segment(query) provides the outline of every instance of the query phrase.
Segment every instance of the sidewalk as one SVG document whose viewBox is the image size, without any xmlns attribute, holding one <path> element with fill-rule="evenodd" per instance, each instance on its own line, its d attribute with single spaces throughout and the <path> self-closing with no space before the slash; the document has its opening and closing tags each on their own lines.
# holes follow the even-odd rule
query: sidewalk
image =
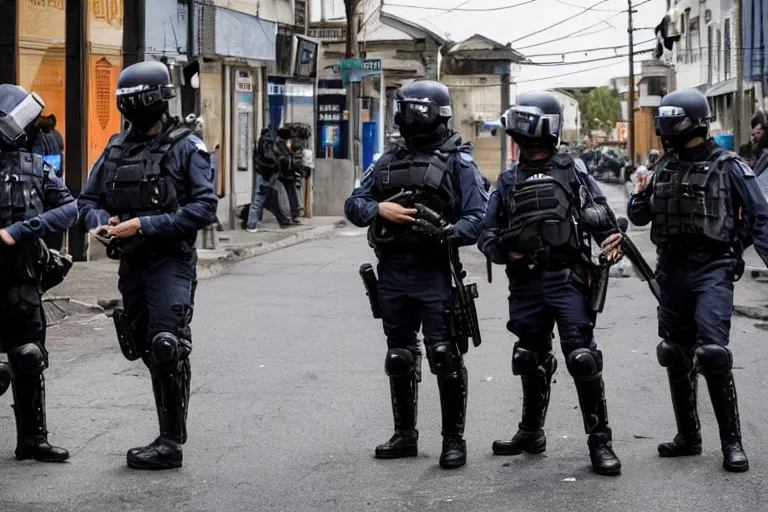
<svg viewBox="0 0 768 512">
<path fill-rule="evenodd" d="M 263 223 L 264 229 L 253 234 L 241 229 L 217 232 L 218 242 L 218 250 L 198 249 L 198 279 L 207 279 L 219 275 L 236 262 L 311 240 L 319 238 L 347 224 L 343 217 L 317 217 L 310 219 L 301 219 L 303 224 L 285 229 L 280 229 L 277 224 Z M 117 287 L 118 262 L 110 259 L 100 259 L 88 262 L 76 262 L 64 282 L 51 290 L 44 297 L 49 323 L 55 323 L 74 315 L 99 313 L 115 308 L 120 297 Z"/>
</svg>

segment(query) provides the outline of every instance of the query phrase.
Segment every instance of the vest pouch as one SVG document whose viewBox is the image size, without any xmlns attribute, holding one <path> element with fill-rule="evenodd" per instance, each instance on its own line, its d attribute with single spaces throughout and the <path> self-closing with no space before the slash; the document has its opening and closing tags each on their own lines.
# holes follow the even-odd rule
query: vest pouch
<svg viewBox="0 0 768 512">
<path fill-rule="evenodd" d="M 571 242 L 572 227 L 569 222 L 555 219 L 547 219 L 542 222 L 540 229 L 541 238 L 545 244 L 551 247 L 556 248 L 567 246 Z"/>
<path fill-rule="evenodd" d="M 171 176 L 166 175 L 153 178 L 150 183 L 152 188 L 151 200 L 154 205 L 154 209 L 162 211 L 176 211 L 178 203 L 175 186 Z"/>
<path fill-rule="evenodd" d="M 106 194 L 109 207 L 116 210 L 129 211 L 138 211 L 146 209 L 150 204 L 150 185 L 146 180 L 144 176 L 144 170 L 145 166 L 141 163 L 131 163 L 120 167 L 116 171 L 112 179 L 108 181 Z"/>
</svg>

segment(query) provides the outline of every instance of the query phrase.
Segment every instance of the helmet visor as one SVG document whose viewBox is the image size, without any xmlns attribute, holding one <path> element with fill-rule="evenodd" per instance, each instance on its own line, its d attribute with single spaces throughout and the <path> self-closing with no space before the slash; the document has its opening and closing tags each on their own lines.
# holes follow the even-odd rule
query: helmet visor
<svg viewBox="0 0 768 512">
<path fill-rule="evenodd" d="M 396 112 L 399 116 L 400 124 L 410 125 L 416 124 L 433 125 L 440 117 L 449 118 L 452 114 L 450 106 L 444 106 L 440 107 L 427 100 L 419 100 L 418 99 L 398 99 L 396 103 Z"/>
<path fill-rule="evenodd" d="M 172 86 L 160 86 L 158 87 L 142 86 L 119 89 L 116 92 L 118 109 L 122 112 L 129 112 L 142 110 L 161 102 L 175 97 L 175 93 Z"/>
<path fill-rule="evenodd" d="M 696 127 L 696 126 L 687 115 L 683 108 L 675 106 L 661 106 L 658 111 L 658 115 L 655 118 L 658 134 L 664 136 L 672 136 L 685 134 Z"/>
<path fill-rule="evenodd" d="M 30 93 L 19 104 L 15 106 L 11 112 L 7 113 L 0 112 L 0 135 L 9 142 L 14 143 L 20 140 L 25 134 L 25 129 L 37 119 L 45 107 L 43 100 L 35 93 Z"/>
<path fill-rule="evenodd" d="M 554 114 L 544 114 L 539 108 L 531 106 L 515 106 L 506 111 L 503 117 L 505 129 L 508 133 L 522 135 L 534 138 L 541 138 L 549 136 L 558 136 L 560 130 L 561 116 Z"/>
</svg>

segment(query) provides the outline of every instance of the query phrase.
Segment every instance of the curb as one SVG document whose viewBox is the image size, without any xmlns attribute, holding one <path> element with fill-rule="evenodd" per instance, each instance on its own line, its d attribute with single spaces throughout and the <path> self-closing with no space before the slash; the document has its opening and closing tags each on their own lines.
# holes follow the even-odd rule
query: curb
<svg viewBox="0 0 768 512">
<path fill-rule="evenodd" d="M 317 227 L 295 233 L 283 239 L 272 242 L 264 242 L 254 246 L 236 246 L 228 250 L 227 255 L 214 259 L 205 259 L 198 262 L 197 271 L 197 280 L 210 279 L 221 275 L 233 265 L 242 261 L 306 242 L 321 238 L 339 228 L 347 226 L 346 221 L 342 220 L 334 224 Z M 102 314 L 119 306 L 122 300 L 120 296 L 116 297 L 98 298 L 98 305 L 84 303 L 68 297 L 55 296 L 43 297 L 43 302 L 47 303 L 46 310 L 48 325 L 56 325 L 76 315 Z"/>
<path fill-rule="evenodd" d="M 321 226 L 293 234 L 283 239 L 273 242 L 263 243 L 253 246 L 234 247 L 228 251 L 228 255 L 215 259 L 202 260 L 198 262 L 197 271 L 198 280 L 211 278 L 219 276 L 234 264 L 245 260 L 309 241 L 320 238 L 338 228 L 347 225 L 341 221 L 333 225 Z"/>
<path fill-rule="evenodd" d="M 768 321 L 768 308 L 764 307 L 748 306 L 734 305 L 733 310 L 734 315 L 747 318 L 763 321 Z"/>
</svg>

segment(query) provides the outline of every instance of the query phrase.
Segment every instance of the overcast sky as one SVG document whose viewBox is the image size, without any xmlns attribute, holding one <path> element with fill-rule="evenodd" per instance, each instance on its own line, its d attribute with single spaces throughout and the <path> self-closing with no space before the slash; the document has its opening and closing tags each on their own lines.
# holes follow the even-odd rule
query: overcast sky
<svg viewBox="0 0 768 512">
<path fill-rule="evenodd" d="M 504 44 L 512 41 L 512 47 L 537 62 L 577 62 L 570 65 L 525 66 L 514 79 L 519 84 L 518 92 L 555 87 L 605 85 L 610 78 L 629 74 L 627 57 L 583 63 L 578 62 L 626 54 L 628 41 L 627 26 L 627 0 L 530 0 L 524 5 L 510 9 L 480 12 L 431 10 L 396 6 L 401 5 L 447 9 L 460 6 L 460 9 L 490 9 L 523 3 L 527 0 L 384 0 L 385 11 L 416 22 L 444 36 L 448 34 L 452 40 L 458 41 L 478 33 Z M 665 0 L 650 0 L 637 7 L 634 23 L 637 28 L 656 26 L 664 15 L 666 4 Z M 638 44 L 655 38 L 652 30 L 638 30 L 634 32 L 636 50 L 652 48 L 655 43 Z M 557 52 L 578 51 L 564 56 Z M 638 60 L 648 58 L 648 53 L 635 58 Z M 555 43 L 549 41 L 573 34 Z M 593 48 L 617 48 L 587 51 Z M 636 63 L 635 71 L 640 72 L 640 65 Z M 635 6 L 644 0 L 633 0 Z M 596 6 L 592 10 L 584 12 L 589 6 Z M 546 28 L 562 21 L 555 28 Z M 569 76 L 546 78 L 565 74 Z"/>
</svg>

